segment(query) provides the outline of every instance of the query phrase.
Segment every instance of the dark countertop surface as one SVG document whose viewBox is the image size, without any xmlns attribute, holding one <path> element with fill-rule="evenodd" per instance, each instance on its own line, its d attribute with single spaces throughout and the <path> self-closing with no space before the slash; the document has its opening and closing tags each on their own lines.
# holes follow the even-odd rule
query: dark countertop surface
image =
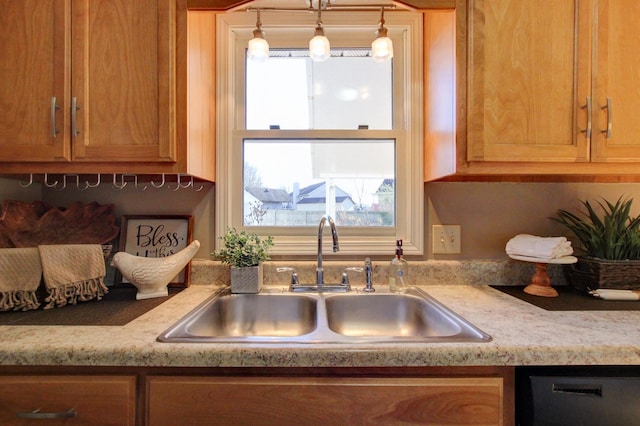
<svg viewBox="0 0 640 426">
<path fill-rule="evenodd" d="M 137 290 L 132 286 L 121 286 L 119 287 L 109 287 L 109 292 L 100 300 L 94 300 L 45 310 L 41 308 L 27 311 L 10 311 L 0 312 L 0 326 L 9 325 L 35 325 L 52 326 L 56 325 L 81 326 L 101 325 L 106 326 L 123 326 L 166 301 L 183 289 L 169 287 L 169 297 L 136 300 Z"/>
<path fill-rule="evenodd" d="M 550 311 L 617 311 L 640 310 L 640 301 L 615 301 L 599 299 L 570 286 L 563 285 L 561 286 L 553 286 L 559 293 L 558 297 L 546 297 L 531 295 L 523 291 L 525 286 L 491 286 L 491 287 L 541 308 Z"/>
</svg>

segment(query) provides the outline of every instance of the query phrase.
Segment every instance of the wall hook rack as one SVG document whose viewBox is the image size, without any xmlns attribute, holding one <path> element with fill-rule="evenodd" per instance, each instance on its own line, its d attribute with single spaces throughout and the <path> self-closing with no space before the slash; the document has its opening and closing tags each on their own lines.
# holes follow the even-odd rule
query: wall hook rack
<svg viewBox="0 0 640 426">
<path fill-rule="evenodd" d="M 103 183 L 108 183 L 109 179 L 104 179 L 100 173 L 95 174 L 95 179 L 81 174 L 61 174 L 63 175 L 44 173 L 42 176 L 42 180 L 38 179 L 37 174 L 31 173 L 27 177 L 19 181 L 19 185 L 24 188 L 27 188 L 38 182 L 42 183 L 46 188 L 52 188 L 60 191 L 72 186 L 74 186 L 79 190 L 83 191 L 93 188 L 97 188 Z M 173 179 L 164 173 L 160 175 L 160 182 L 154 181 L 152 177 L 149 182 L 153 188 L 159 189 L 165 187 L 174 191 L 191 188 L 197 192 L 202 191 L 205 187 L 204 183 L 196 187 L 194 177 L 189 175 L 176 174 L 176 184 L 174 188 L 170 183 Z M 149 186 L 140 181 L 139 175 L 133 174 L 123 174 L 113 173 L 111 183 L 114 190 L 123 190 L 130 182 L 136 190 L 145 191 Z"/>
</svg>

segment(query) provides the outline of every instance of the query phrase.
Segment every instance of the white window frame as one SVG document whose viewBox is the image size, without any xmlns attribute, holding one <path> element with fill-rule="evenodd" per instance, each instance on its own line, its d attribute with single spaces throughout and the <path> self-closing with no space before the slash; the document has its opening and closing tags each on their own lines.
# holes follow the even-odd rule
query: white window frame
<svg viewBox="0 0 640 426">
<path fill-rule="evenodd" d="M 394 130 L 244 130 L 244 83 L 245 49 L 255 27 L 255 13 L 236 12 L 218 15 L 216 29 L 216 81 L 217 86 L 216 137 L 216 193 L 215 232 L 217 236 L 223 235 L 228 226 L 243 230 L 242 173 L 243 169 L 242 140 L 246 138 L 281 138 L 285 139 L 324 138 L 387 138 L 396 140 L 396 227 L 338 227 L 340 250 L 336 255 L 387 255 L 393 252 L 396 239 L 403 239 L 404 255 L 422 255 L 424 251 L 423 116 L 423 86 L 422 21 L 420 13 L 396 12 L 385 14 L 385 25 L 394 43 L 394 75 L 402 75 L 405 79 L 394 79 Z M 306 48 L 315 26 L 314 14 L 296 13 L 262 12 L 261 19 L 266 36 L 271 48 Z M 328 12 L 322 14 L 325 33 L 333 44 L 345 40 L 358 43 L 357 47 L 370 46 L 379 18 L 379 12 Z M 270 252 L 274 256 L 316 255 L 317 249 L 317 227 L 268 227 L 253 226 L 245 228 L 260 235 L 272 235 L 276 244 Z M 216 250 L 221 241 L 216 237 Z M 296 35 L 294 44 L 292 40 L 292 31 Z"/>
</svg>

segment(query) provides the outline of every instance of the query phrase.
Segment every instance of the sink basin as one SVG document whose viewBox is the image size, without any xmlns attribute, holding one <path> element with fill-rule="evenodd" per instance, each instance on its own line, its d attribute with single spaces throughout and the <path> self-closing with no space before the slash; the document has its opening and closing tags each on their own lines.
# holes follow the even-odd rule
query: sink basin
<svg viewBox="0 0 640 426">
<path fill-rule="evenodd" d="M 232 294 L 226 288 L 217 292 L 163 333 L 158 338 L 159 342 L 207 343 L 341 343 L 375 343 L 484 342 L 490 341 L 491 337 L 474 326 L 420 289 L 411 288 L 404 294 L 397 294 L 379 289 L 374 293 L 289 293 L 274 289 L 267 289 L 258 294 Z"/>
<path fill-rule="evenodd" d="M 203 339 L 210 340 L 226 340 L 231 341 L 249 339 L 253 337 L 269 338 L 292 337 L 308 334 L 317 328 L 317 302 L 314 298 L 303 295 L 277 294 L 232 294 L 220 293 L 209 299 L 177 324 L 178 326 L 163 335 L 163 340 L 184 339 L 196 341 Z"/>
<path fill-rule="evenodd" d="M 332 331 L 346 336 L 373 337 L 379 336 L 400 337 L 444 337 L 458 335 L 462 330 L 456 317 L 447 314 L 436 305 L 425 299 L 414 295 L 400 294 L 380 294 L 376 293 L 369 295 L 355 295 L 348 297 L 327 297 L 326 306 L 328 326 Z"/>
</svg>

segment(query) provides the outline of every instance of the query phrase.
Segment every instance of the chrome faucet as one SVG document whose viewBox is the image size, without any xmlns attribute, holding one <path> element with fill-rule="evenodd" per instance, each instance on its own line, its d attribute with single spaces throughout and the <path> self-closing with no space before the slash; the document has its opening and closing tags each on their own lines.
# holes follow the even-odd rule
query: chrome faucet
<svg viewBox="0 0 640 426">
<path fill-rule="evenodd" d="M 324 284 L 323 256 L 322 252 L 323 234 L 324 226 L 326 221 L 328 221 L 330 226 L 332 236 L 333 244 L 333 252 L 339 251 L 338 235 L 336 227 L 334 221 L 331 216 L 326 215 L 321 218 L 318 229 L 317 261 L 316 274 L 316 284 L 320 286 Z"/>
</svg>

